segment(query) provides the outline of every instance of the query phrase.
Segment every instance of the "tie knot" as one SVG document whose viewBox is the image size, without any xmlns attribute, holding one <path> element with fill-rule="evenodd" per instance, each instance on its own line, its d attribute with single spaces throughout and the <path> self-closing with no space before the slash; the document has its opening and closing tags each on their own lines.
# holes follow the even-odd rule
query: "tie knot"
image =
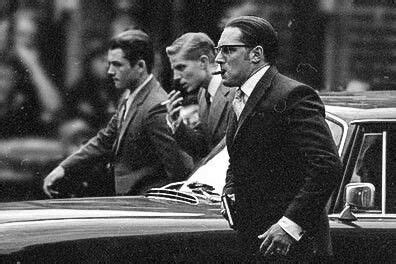
<svg viewBox="0 0 396 264">
<path fill-rule="evenodd" d="M 125 106 L 128 100 L 128 97 L 125 97 L 122 101 L 121 106 Z"/>
<path fill-rule="evenodd" d="M 244 95 L 244 93 L 239 87 L 236 91 L 235 95 L 235 99 L 241 101 L 243 101 Z"/>
</svg>

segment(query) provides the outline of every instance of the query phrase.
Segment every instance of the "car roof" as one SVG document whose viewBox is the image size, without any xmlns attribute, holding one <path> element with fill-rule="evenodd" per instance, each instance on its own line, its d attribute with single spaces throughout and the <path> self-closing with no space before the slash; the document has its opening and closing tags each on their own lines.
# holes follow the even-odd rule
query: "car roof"
<svg viewBox="0 0 396 264">
<path fill-rule="evenodd" d="M 348 122 L 356 120 L 374 120 L 385 119 L 389 120 L 392 119 L 396 120 L 396 90 L 394 91 L 371 91 L 355 93 L 345 92 L 336 92 L 320 93 L 321 98 L 326 106 L 326 111 L 343 119 Z"/>
</svg>

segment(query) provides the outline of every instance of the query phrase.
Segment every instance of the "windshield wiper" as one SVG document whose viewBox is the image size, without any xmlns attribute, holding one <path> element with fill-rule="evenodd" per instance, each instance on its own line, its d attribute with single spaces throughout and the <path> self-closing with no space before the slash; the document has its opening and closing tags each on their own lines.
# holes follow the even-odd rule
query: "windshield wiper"
<svg viewBox="0 0 396 264">
<path fill-rule="evenodd" d="M 219 202 L 221 201 L 220 194 L 219 194 L 216 192 L 214 192 L 215 188 L 212 186 L 204 183 L 196 182 L 192 182 L 187 185 L 193 193 L 200 194 L 204 196 L 209 200 L 212 202 Z"/>
</svg>

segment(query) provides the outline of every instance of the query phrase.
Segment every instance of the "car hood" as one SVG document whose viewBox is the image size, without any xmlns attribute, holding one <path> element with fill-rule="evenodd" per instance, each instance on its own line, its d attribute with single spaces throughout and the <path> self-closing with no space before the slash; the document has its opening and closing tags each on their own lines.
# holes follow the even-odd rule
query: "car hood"
<svg viewBox="0 0 396 264">
<path fill-rule="evenodd" d="M 189 205 L 174 201 L 155 199 L 140 196 L 135 197 L 114 197 L 98 198 L 64 199 L 3 203 L 0 212 L 0 255 L 18 252 L 26 248 L 51 243 L 63 243 L 69 241 L 106 238 L 131 237 L 137 237 L 166 234 L 220 231 L 230 231 L 226 221 L 220 216 L 218 204 L 213 206 L 208 204 Z"/>
<path fill-rule="evenodd" d="M 194 205 L 181 203 L 177 201 L 173 201 L 149 198 L 142 196 L 135 196 L 133 197 L 110 197 L 88 198 L 61 199 L 2 203 L 0 210 L 0 224 L 14 222 L 66 219 L 87 218 L 115 218 L 119 217 L 134 218 L 215 218 L 219 217 L 219 206 L 215 204 L 211 205 L 205 204 Z"/>
</svg>

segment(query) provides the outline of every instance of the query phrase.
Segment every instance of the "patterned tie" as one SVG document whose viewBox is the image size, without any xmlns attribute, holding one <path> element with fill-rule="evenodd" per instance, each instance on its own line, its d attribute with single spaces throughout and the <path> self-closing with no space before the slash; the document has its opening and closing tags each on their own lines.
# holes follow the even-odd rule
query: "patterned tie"
<svg viewBox="0 0 396 264">
<path fill-rule="evenodd" d="M 240 116 L 243 109 L 245 105 L 245 101 L 244 99 L 245 95 L 243 91 L 241 89 L 237 89 L 235 95 L 235 96 L 232 103 L 233 109 L 237 117 L 238 120 Z"/>
</svg>

